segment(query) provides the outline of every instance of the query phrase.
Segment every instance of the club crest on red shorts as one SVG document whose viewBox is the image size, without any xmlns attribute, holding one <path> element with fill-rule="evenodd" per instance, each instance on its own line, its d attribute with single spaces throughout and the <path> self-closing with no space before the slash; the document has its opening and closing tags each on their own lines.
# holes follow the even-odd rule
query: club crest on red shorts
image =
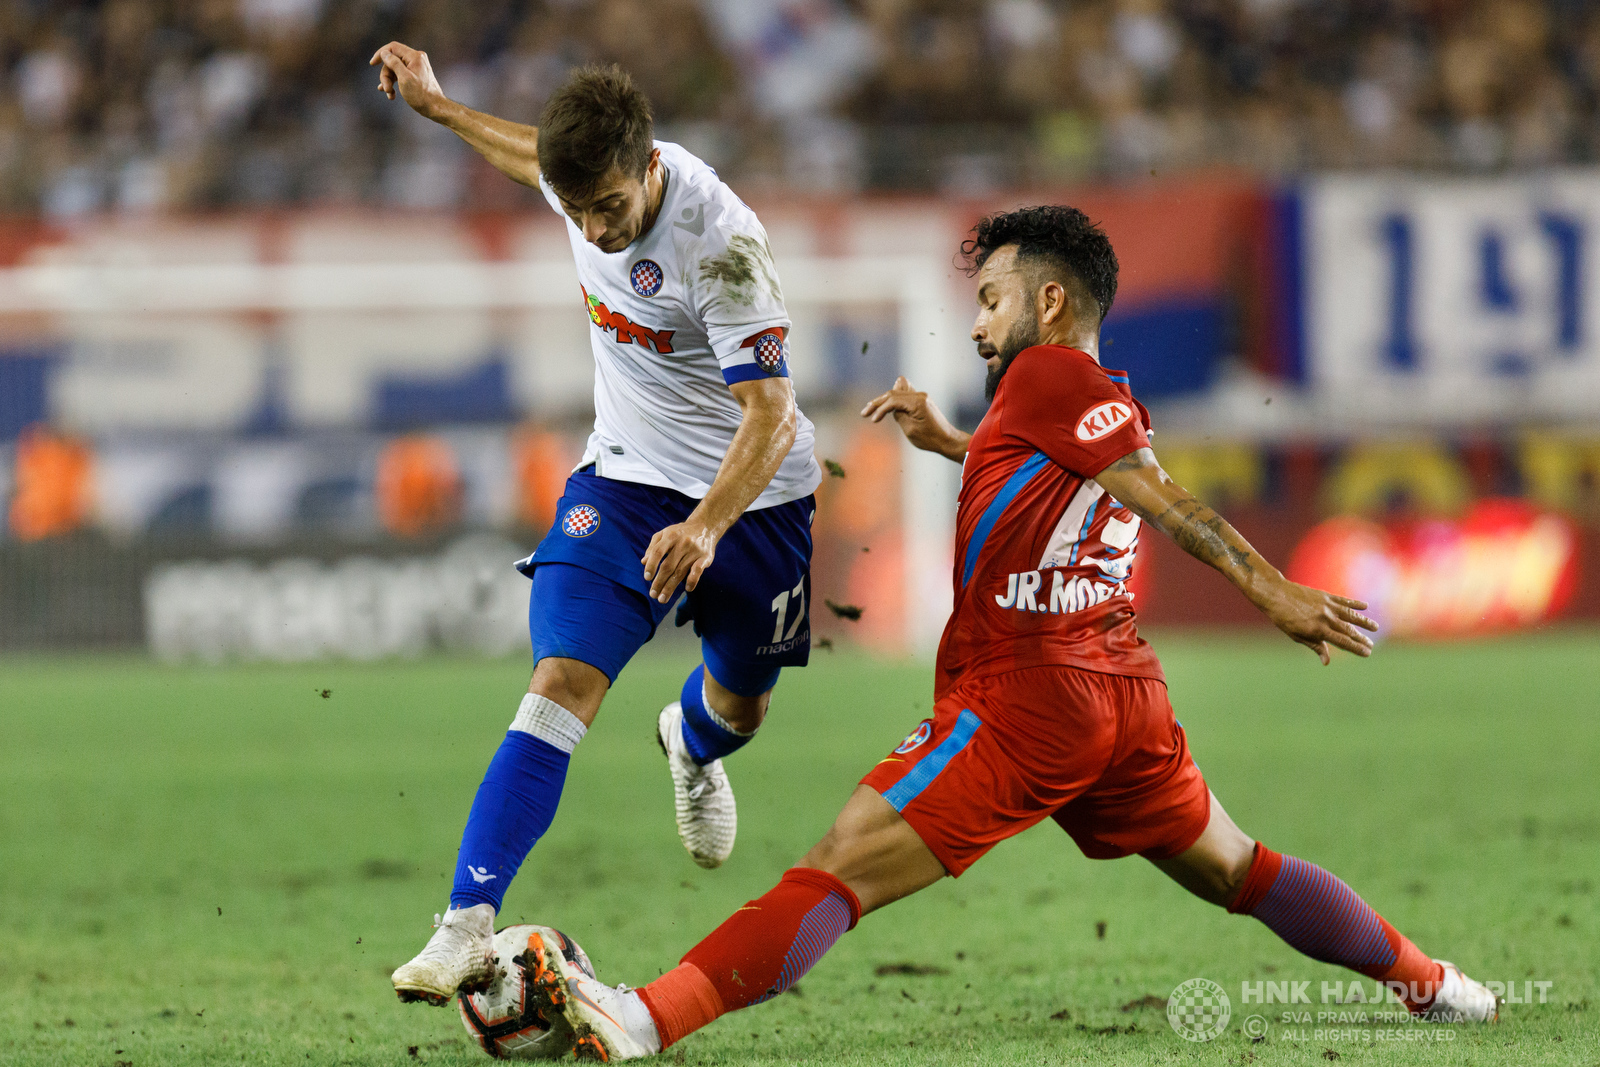
<svg viewBox="0 0 1600 1067">
<path fill-rule="evenodd" d="M 893 751 L 897 754 L 903 754 L 908 753 L 926 743 L 932 736 L 933 728 L 930 722 L 924 721 Z"/>
<path fill-rule="evenodd" d="M 594 532 L 600 524 L 600 514 L 593 506 L 582 504 L 570 508 L 562 518 L 562 529 L 566 535 L 576 538 L 586 537 Z"/>
</svg>

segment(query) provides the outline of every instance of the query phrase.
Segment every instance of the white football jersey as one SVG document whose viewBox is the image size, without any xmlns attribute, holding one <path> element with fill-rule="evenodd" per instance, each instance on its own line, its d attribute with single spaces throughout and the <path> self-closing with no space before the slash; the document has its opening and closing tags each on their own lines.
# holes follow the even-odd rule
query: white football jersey
<svg viewBox="0 0 1600 1067">
<path fill-rule="evenodd" d="M 787 335 L 790 326 L 766 233 L 756 216 L 705 163 L 674 143 L 658 142 L 666 185 L 662 207 L 651 229 L 621 252 L 608 254 L 586 241 L 541 175 L 540 188 L 549 204 L 565 219 L 591 321 L 591 338 L 595 364 L 595 426 L 580 466 L 592 463 L 603 477 L 671 488 L 699 500 L 707 494 L 741 421 L 741 408 L 728 387 L 737 382 L 789 375 Z M 820 484 L 812 423 L 799 412 L 795 443 L 773 479 L 751 507 L 759 510 L 806 496 Z"/>
</svg>

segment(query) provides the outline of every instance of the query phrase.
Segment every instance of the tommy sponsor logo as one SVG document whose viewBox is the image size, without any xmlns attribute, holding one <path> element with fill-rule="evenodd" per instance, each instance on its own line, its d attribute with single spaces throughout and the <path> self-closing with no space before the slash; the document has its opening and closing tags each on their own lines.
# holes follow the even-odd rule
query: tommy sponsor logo
<svg viewBox="0 0 1600 1067">
<path fill-rule="evenodd" d="M 642 297 L 651 298 L 661 290 L 665 275 L 659 264 L 649 259 L 642 259 L 633 264 L 630 271 L 630 282 L 635 292 Z"/>
<path fill-rule="evenodd" d="M 586 289 L 580 286 L 593 323 L 602 330 L 614 332 L 619 343 L 631 343 L 652 349 L 661 355 L 674 352 L 671 342 L 675 330 L 657 330 L 635 323 L 625 315 L 610 310 L 603 301 L 587 293 Z"/>
<path fill-rule="evenodd" d="M 572 507 L 564 515 L 562 521 L 563 532 L 570 537 L 579 538 L 588 536 L 598 529 L 601 519 L 599 512 L 591 505 L 584 504 Z"/>
<path fill-rule="evenodd" d="M 1129 595 L 1123 582 L 1097 582 L 1081 576 L 1068 579 L 1061 570 L 1052 570 L 1052 583 L 1048 596 L 1041 591 L 1043 571 L 1035 570 L 1009 574 L 1006 594 L 995 594 L 995 601 L 1001 607 L 1024 611 L 1058 614 L 1075 612 L 1105 602 L 1115 595 Z"/>
<path fill-rule="evenodd" d="M 1098 405 L 1084 415 L 1076 427 L 1076 437 L 1082 442 L 1092 442 L 1108 435 L 1131 420 L 1133 413 L 1131 405 L 1120 401 L 1112 401 Z"/>
<path fill-rule="evenodd" d="M 932 736 L 933 728 L 930 722 L 924 721 L 894 750 L 894 754 L 906 754 L 926 743 Z"/>
</svg>

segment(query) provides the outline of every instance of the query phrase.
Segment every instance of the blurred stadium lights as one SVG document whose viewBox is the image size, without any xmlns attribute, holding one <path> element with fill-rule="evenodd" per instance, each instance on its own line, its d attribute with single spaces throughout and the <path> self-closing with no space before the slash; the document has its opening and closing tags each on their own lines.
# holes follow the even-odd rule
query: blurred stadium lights
<svg viewBox="0 0 1600 1067">
<path fill-rule="evenodd" d="M 1571 520 L 1515 500 L 1489 499 L 1478 502 L 1460 521 L 1442 518 L 1393 522 L 1383 525 L 1349 515 L 1331 519 L 1310 530 L 1291 558 L 1285 571 L 1294 580 L 1365 600 L 1383 628 L 1381 637 L 1453 637 L 1529 627 L 1558 616 L 1570 601 L 1577 583 L 1577 540 Z"/>
</svg>

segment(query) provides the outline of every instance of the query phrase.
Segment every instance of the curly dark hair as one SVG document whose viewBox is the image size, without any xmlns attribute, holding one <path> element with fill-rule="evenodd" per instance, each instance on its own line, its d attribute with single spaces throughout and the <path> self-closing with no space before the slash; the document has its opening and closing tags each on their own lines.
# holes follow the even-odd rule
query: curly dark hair
<svg viewBox="0 0 1600 1067">
<path fill-rule="evenodd" d="M 1098 307 L 1102 321 L 1109 311 L 1116 293 L 1119 265 L 1108 236 L 1079 209 L 1057 205 L 1043 205 L 992 214 L 981 219 L 961 246 L 967 274 L 975 274 L 996 250 L 1009 244 L 1018 244 L 1018 261 L 1033 261 L 1064 271 L 1077 279 Z"/>
<path fill-rule="evenodd" d="M 537 141 L 540 167 L 548 184 L 558 192 L 572 198 L 587 198 L 615 164 L 627 178 L 643 178 L 653 146 L 653 118 L 649 101 L 620 66 L 581 68 L 548 99 L 541 116 Z"/>
</svg>

